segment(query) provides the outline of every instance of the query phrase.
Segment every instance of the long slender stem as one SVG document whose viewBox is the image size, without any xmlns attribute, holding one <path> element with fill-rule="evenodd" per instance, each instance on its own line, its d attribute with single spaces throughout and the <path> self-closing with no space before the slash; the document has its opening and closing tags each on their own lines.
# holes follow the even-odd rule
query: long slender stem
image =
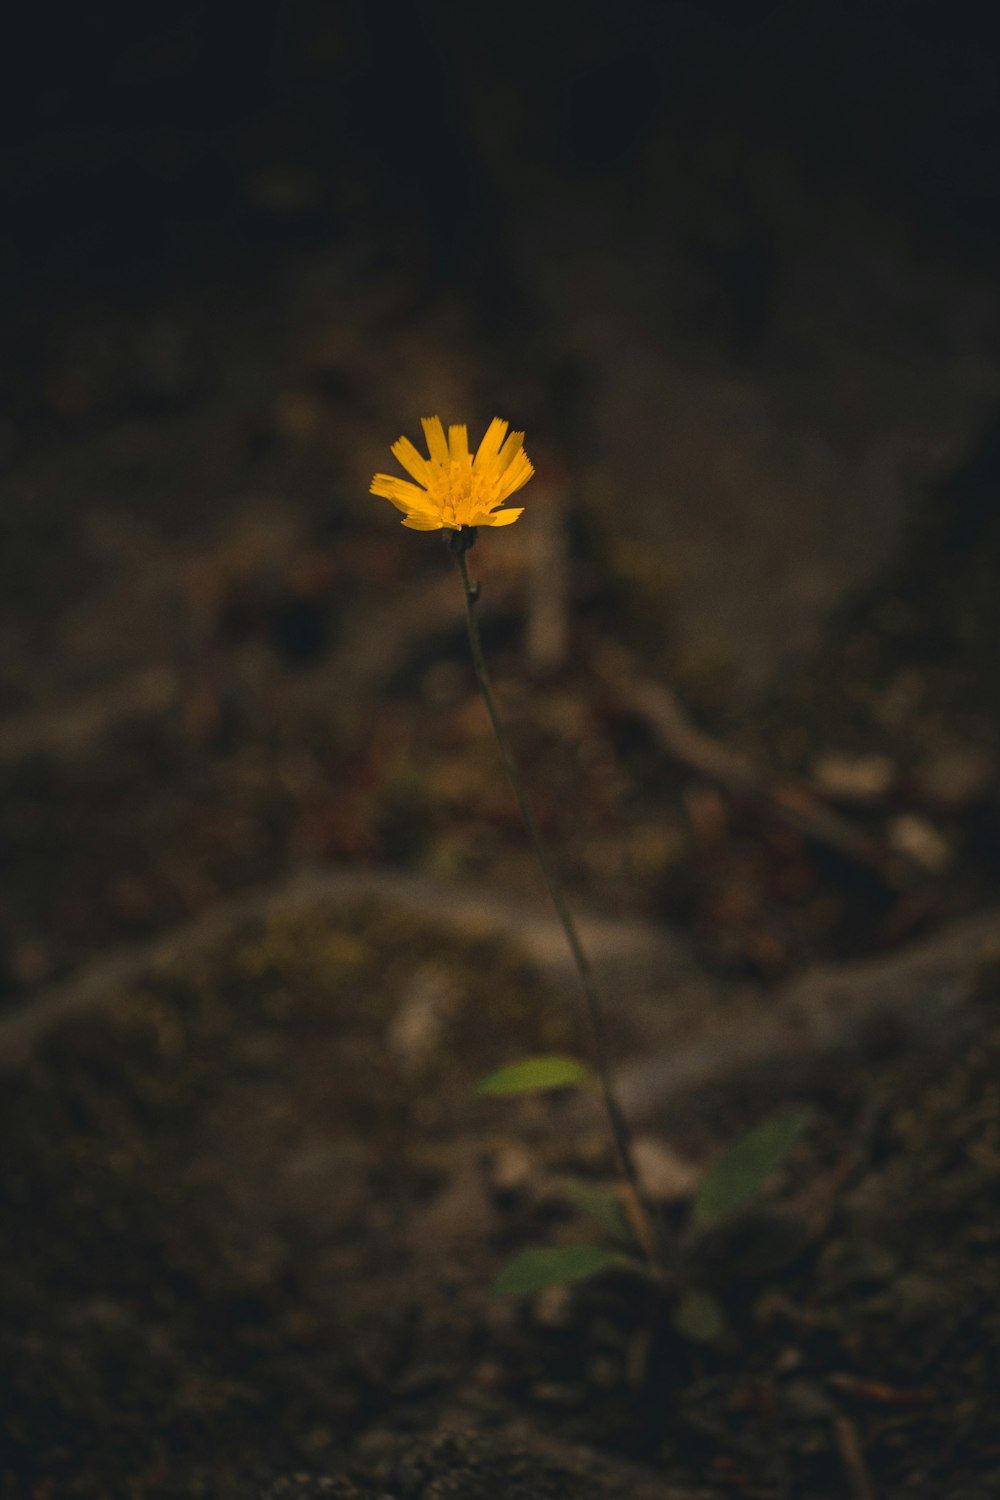
<svg viewBox="0 0 1000 1500">
<path fill-rule="evenodd" d="M 536 857 L 557 916 L 562 927 L 579 976 L 591 1029 L 600 1087 L 619 1162 L 638 1222 L 635 1226 L 650 1262 L 660 1271 L 665 1270 L 665 1251 L 657 1216 L 643 1190 L 635 1162 L 629 1128 L 616 1096 L 611 1076 L 604 1009 L 585 950 L 559 878 L 530 803 L 506 731 L 499 716 L 481 642 L 476 607 L 480 589 L 470 579 L 466 554 L 476 538 L 473 530 L 449 534 L 449 546 L 457 562 L 464 589 L 468 635 L 474 669 L 500 753 Z"/>
</svg>

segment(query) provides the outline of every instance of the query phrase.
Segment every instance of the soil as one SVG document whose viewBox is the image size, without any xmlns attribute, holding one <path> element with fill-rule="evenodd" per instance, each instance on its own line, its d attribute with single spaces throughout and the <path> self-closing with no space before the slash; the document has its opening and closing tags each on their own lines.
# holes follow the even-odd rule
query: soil
<svg viewBox="0 0 1000 1500">
<path fill-rule="evenodd" d="M 490 1298 L 490 1279 L 520 1244 L 591 1237 L 557 1183 L 568 1174 L 603 1182 L 611 1167 L 599 1119 L 565 1137 L 550 1103 L 476 1100 L 473 1083 L 510 1053 L 578 1045 L 571 1020 L 511 946 L 487 934 L 461 936 L 388 906 L 275 911 L 198 960 L 174 962 L 110 996 L 99 1014 L 64 1023 L 4 1090 L 4 1135 L 18 1147 L 3 1168 L 5 1494 L 268 1495 L 269 1475 L 352 1473 L 367 1493 L 442 1495 L 399 1477 L 429 1432 L 506 1431 L 519 1420 L 546 1435 L 632 1460 L 682 1494 L 838 1497 L 867 1470 L 873 1494 L 989 1496 L 1000 1477 L 1000 1436 L 993 1397 L 1000 1328 L 994 1281 L 1000 1214 L 999 988 L 990 968 L 934 1058 L 900 1048 L 826 1072 L 813 1128 L 758 1207 L 693 1241 L 683 1203 L 669 1213 L 684 1256 L 683 1285 L 711 1292 L 725 1310 L 725 1330 L 705 1343 L 677 1332 L 670 1301 L 627 1274 L 518 1302 Z M 670 1143 L 696 1165 L 782 1099 L 745 1083 L 706 1118 L 692 1104 Z"/>
</svg>

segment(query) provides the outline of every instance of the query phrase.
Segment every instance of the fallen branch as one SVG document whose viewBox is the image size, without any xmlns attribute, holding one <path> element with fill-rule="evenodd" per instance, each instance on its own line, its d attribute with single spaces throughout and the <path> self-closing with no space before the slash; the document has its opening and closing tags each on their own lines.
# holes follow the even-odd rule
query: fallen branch
<svg viewBox="0 0 1000 1500">
<path fill-rule="evenodd" d="M 814 792 L 807 785 L 773 784 L 765 771 L 748 758 L 698 727 L 669 687 L 638 675 L 628 654 L 615 648 L 605 648 L 595 662 L 595 671 L 616 705 L 640 718 L 651 729 L 661 748 L 671 757 L 719 786 L 731 795 L 764 808 L 771 817 L 855 863 L 873 870 L 891 886 L 904 888 L 912 884 L 919 873 L 914 863 L 819 803 Z"/>
<path fill-rule="evenodd" d="M 224 946 L 245 925 L 265 920 L 272 912 L 342 906 L 373 898 L 414 911 L 445 930 L 490 931 L 510 941 L 555 985 L 569 985 L 574 971 L 559 924 L 539 901 L 513 897 L 484 883 L 450 882 L 377 866 L 353 868 L 319 865 L 302 867 L 268 885 L 237 893 L 156 937 L 118 947 L 62 981 L 38 989 L 18 1007 L 0 1016 L 0 1071 L 20 1066 L 40 1041 L 62 1021 L 95 1010 L 163 967 Z M 690 978 L 696 972 L 685 945 L 665 931 L 645 923 L 581 912 L 579 926 L 601 981 L 623 988 L 628 995 L 648 993 Z"/>
</svg>

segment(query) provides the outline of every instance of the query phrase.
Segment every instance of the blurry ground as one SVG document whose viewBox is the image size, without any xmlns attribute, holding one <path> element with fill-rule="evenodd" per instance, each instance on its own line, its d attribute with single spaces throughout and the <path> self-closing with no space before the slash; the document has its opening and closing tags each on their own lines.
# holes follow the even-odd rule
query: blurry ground
<svg viewBox="0 0 1000 1500">
<path fill-rule="evenodd" d="M 678 1230 L 684 1199 L 718 1143 L 787 1099 L 815 1098 L 819 1119 L 762 1211 L 689 1246 L 688 1276 L 723 1301 L 729 1331 L 708 1345 L 681 1337 L 641 1284 L 612 1278 L 576 1293 L 497 1303 L 485 1291 L 500 1263 L 525 1241 L 591 1237 L 558 1186 L 565 1173 L 604 1180 L 608 1146 L 595 1111 L 567 1132 L 549 1107 L 476 1102 L 472 1082 L 517 1050 L 580 1045 L 564 996 L 486 927 L 451 934 L 395 905 L 341 902 L 275 908 L 202 955 L 165 961 L 137 982 L 120 984 L 101 1017 L 65 1023 L 24 1073 L 4 1080 L 5 1134 L 17 1151 L 4 1165 L 4 1494 L 261 1495 L 269 1475 L 355 1471 L 379 1494 L 408 1495 L 400 1460 L 439 1428 L 499 1434 L 506 1460 L 494 1471 L 495 1494 L 577 1493 L 543 1486 L 537 1457 L 522 1489 L 508 1489 L 511 1424 L 641 1461 L 675 1495 L 842 1495 L 869 1470 L 880 1494 L 987 1497 L 997 1482 L 1000 1443 L 992 1397 L 999 1330 L 995 1298 L 1000 1142 L 995 974 L 983 971 L 969 1000 L 936 1036 L 933 1060 L 888 1038 L 780 1082 L 759 1073 L 724 1091 L 701 1088 L 642 1137 Z M 467 1473 L 455 1494 L 480 1495 Z"/>
<path fill-rule="evenodd" d="M 989 1495 L 996 1489 L 1000 1442 L 988 1405 L 999 1334 L 990 1293 L 997 1227 L 996 979 L 987 963 L 1000 875 L 997 680 L 999 306 L 971 227 L 961 246 L 865 183 L 702 123 L 683 151 L 666 101 L 607 135 L 630 91 L 575 32 L 548 132 L 530 135 L 533 73 L 520 97 L 487 47 L 476 93 L 442 87 L 415 147 L 466 146 L 462 238 L 433 171 L 376 171 L 390 128 L 371 120 L 370 155 L 328 172 L 317 124 L 330 77 L 355 80 L 336 108 L 362 108 L 380 58 L 362 23 L 325 29 L 306 6 L 301 45 L 282 52 L 286 113 L 219 124 L 213 172 L 175 123 L 143 120 L 128 143 L 94 119 L 70 168 L 58 129 L 15 159 L 18 214 L 3 364 L 3 545 L 0 551 L 0 834 L 6 870 L 0 918 L 1 1051 L 17 1065 L 5 1087 L 2 1494 L 258 1495 L 278 1476 L 353 1469 L 372 1494 L 430 1495 L 430 1477 L 392 1447 L 453 1423 L 588 1442 L 693 1495 Z M 820 1119 L 775 1191 L 796 1223 L 720 1248 L 708 1276 L 732 1325 L 715 1346 L 683 1340 L 629 1287 L 613 1281 L 518 1309 L 490 1302 L 482 1289 L 518 1243 L 579 1231 L 552 1179 L 608 1169 L 598 1123 L 472 1102 L 468 1087 L 487 1068 L 539 1046 L 582 1046 L 552 955 L 501 893 L 533 901 L 539 889 L 468 669 L 458 590 L 438 538 L 410 535 L 365 491 L 393 439 L 430 411 L 479 426 L 496 411 L 523 426 L 538 469 L 524 521 L 476 546 L 487 647 L 537 808 L 579 902 L 611 925 L 594 942 L 656 960 L 618 973 L 622 1061 L 681 1045 L 712 1103 L 644 1085 L 651 1151 L 681 1153 L 673 1215 L 723 1141 L 788 1097 L 816 1100 Z M 885 958 L 986 912 L 952 989 L 929 959 L 920 1027 L 910 1020 L 913 971 L 885 981 L 869 1016 L 863 969 L 843 969 L 844 996 L 811 1030 L 795 998 L 815 968 Z M 199 83 L 184 16 L 154 47 L 125 49 L 117 82 L 153 114 L 175 75 Z M 52 1029 L 24 1061 L 25 1019 L 84 1011 Z M 58 234 L 37 204 L 60 204 Z"/>
</svg>

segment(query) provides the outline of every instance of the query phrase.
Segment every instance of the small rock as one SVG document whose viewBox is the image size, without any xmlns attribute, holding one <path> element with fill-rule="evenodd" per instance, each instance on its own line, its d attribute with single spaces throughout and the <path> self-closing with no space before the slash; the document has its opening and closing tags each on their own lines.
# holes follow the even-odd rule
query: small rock
<svg viewBox="0 0 1000 1500">
<path fill-rule="evenodd" d="M 891 820 L 888 829 L 889 843 L 894 850 L 907 856 L 932 874 L 940 874 L 947 868 L 953 858 L 953 849 L 949 840 L 927 820 L 915 813 L 905 813 Z"/>
<path fill-rule="evenodd" d="M 896 767 L 888 756 L 877 754 L 851 756 L 843 753 L 830 752 L 818 758 L 813 767 L 813 777 L 818 787 L 828 796 L 845 801 L 870 801 L 883 797 L 891 790 L 896 778 Z"/>
<path fill-rule="evenodd" d="M 692 1196 L 699 1185 L 702 1175 L 700 1168 L 674 1150 L 662 1140 L 653 1136 L 642 1136 L 635 1139 L 633 1146 L 634 1161 L 644 1188 L 652 1198 L 665 1202 L 681 1201 Z"/>
<path fill-rule="evenodd" d="M 390 1051 L 408 1071 L 418 1071 L 435 1053 L 445 1016 L 455 1001 L 454 984 L 444 970 L 434 965 L 427 965 L 417 970 L 409 983 L 387 1035 L 387 1044 Z"/>
<path fill-rule="evenodd" d="M 524 1187 L 531 1178 L 535 1170 L 535 1164 L 532 1155 L 522 1143 L 515 1141 L 506 1141 L 498 1147 L 492 1159 L 490 1173 L 492 1185 L 497 1192 L 504 1194 L 515 1193 Z"/>
</svg>

